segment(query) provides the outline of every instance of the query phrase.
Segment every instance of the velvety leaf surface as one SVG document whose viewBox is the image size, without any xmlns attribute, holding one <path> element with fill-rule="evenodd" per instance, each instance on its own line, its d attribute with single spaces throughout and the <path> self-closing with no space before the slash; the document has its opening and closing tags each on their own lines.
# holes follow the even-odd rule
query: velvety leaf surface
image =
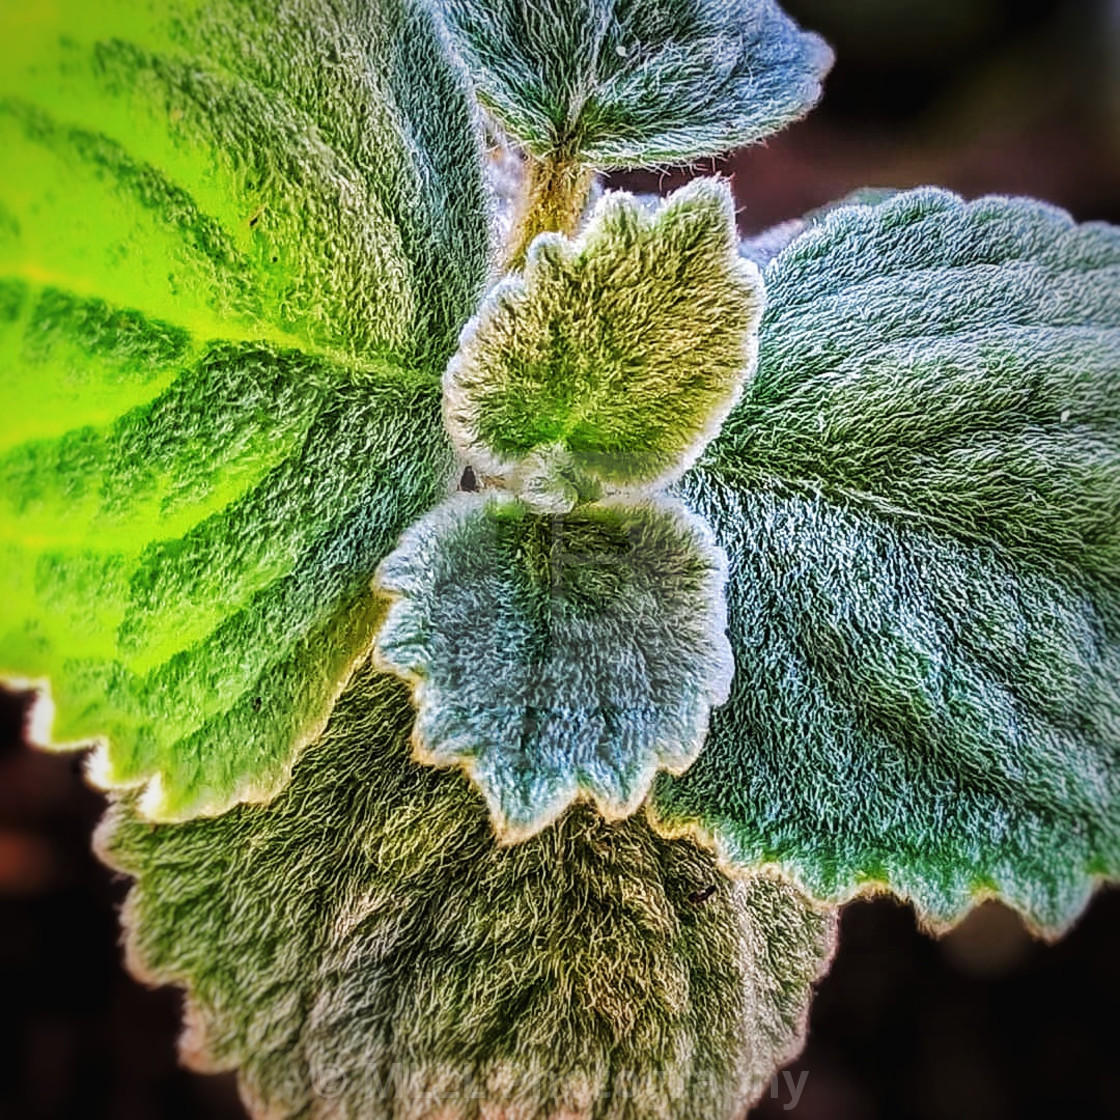
<svg viewBox="0 0 1120 1120">
<path fill-rule="evenodd" d="M 826 204 L 809 212 L 802 217 L 784 221 L 740 241 L 740 254 L 762 269 L 787 248 L 795 238 L 824 221 L 830 213 L 838 209 L 860 205 L 876 206 L 888 201 L 901 192 L 892 188 L 874 187 L 854 190 L 842 198 Z"/>
<path fill-rule="evenodd" d="M 657 4 L 624 0 L 547 0 L 529 5 L 518 0 L 440 0 L 450 27 L 477 85 L 478 96 L 517 141 L 536 156 L 555 154 L 605 168 L 688 161 L 755 142 L 805 114 L 820 97 L 822 80 L 832 63 L 832 52 L 818 36 L 803 32 L 770 0 L 661 0 Z"/>
<path fill-rule="evenodd" d="M 1033 201 L 990 198 L 967 204 L 947 192 L 928 188 L 902 193 L 879 205 L 839 208 L 795 241 L 768 266 L 758 374 L 709 451 L 709 462 L 753 487 L 778 478 L 846 504 L 940 528 L 964 540 L 992 541 L 1032 564 L 1091 572 L 1114 583 L 1120 576 L 1120 229 L 1099 223 L 1077 225 L 1062 211 Z"/>
<path fill-rule="evenodd" d="M 582 793 L 590 794 L 607 817 L 627 816 L 639 806 L 658 767 L 682 770 L 696 758 L 707 730 L 710 708 L 726 700 L 734 667 L 727 641 L 723 591 L 726 563 L 705 526 L 669 499 L 582 506 L 564 515 L 539 515 L 507 495 L 459 495 L 410 528 L 377 572 L 381 588 L 398 595 L 377 638 L 377 650 L 390 666 L 415 682 L 416 743 L 425 761 L 463 764 L 481 788 L 500 831 L 508 836 L 538 831 Z"/>
<path fill-rule="evenodd" d="M 398 354 L 428 353 L 440 367 L 476 297 L 486 246 L 479 158 L 460 72 L 448 60 L 425 7 L 409 0 L 344 0 L 329 8 L 314 0 L 275 5 L 262 0 L 174 1 L 154 7 L 134 0 L 64 1 L 4 12 L 5 51 L 0 59 L 0 148 L 4 165 L 0 251 L 5 271 L 190 327 L 195 335 L 261 338 L 266 326 L 308 346 L 362 355 L 392 346 Z"/>
<path fill-rule="evenodd" d="M 674 194 L 653 214 L 623 192 L 604 195 L 579 240 L 546 233 L 532 242 L 524 274 L 507 277 L 492 291 L 465 331 L 445 378 L 447 428 L 463 454 L 487 474 L 501 476 L 515 490 L 544 505 L 563 510 L 599 486 L 640 486 L 678 476 L 695 458 L 731 408 L 753 366 L 762 295 L 758 269 L 738 256 L 732 199 L 725 183 L 700 179 Z"/>
<path fill-rule="evenodd" d="M 447 58 L 430 14 L 409 2 L 322 4 L 64 3 L 3 12 L 0 66 L 0 435 L 0 668 L 6 679 L 49 682 L 58 717 L 52 728 L 44 708 L 36 732 L 67 746 L 107 735 L 94 775 L 106 784 L 150 784 L 145 809 L 164 818 L 220 809 L 237 798 L 266 796 L 282 783 L 302 739 L 317 731 L 355 660 L 369 649 L 377 613 L 368 590 L 375 567 L 402 528 L 441 497 L 452 464 L 439 428 L 439 375 L 484 274 L 487 243 L 481 170 L 463 76 Z"/>
<path fill-rule="evenodd" d="M 832 919 L 779 879 L 724 879 L 710 853 L 687 840 L 665 841 L 640 816 L 609 824 L 583 804 L 524 844 L 497 845 L 481 798 L 464 776 L 409 761 L 411 709 L 406 688 L 392 677 L 362 670 L 339 702 L 323 737 L 303 753 L 290 784 L 268 806 L 242 805 L 217 818 L 154 827 L 136 815 L 129 796 L 112 810 L 99 835 L 105 858 L 137 878 L 126 907 L 129 964 L 147 980 L 184 984 L 189 996 L 184 1055 L 200 1068 L 240 1068 L 242 1090 L 257 1115 L 275 1117 L 432 1118 L 731 1118 L 762 1089 L 774 1068 L 798 1047 L 811 985 L 832 952 Z"/>
<path fill-rule="evenodd" d="M 728 608 L 736 674 L 730 702 L 714 713 L 706 749 L 688 774 L 655 784 L 657 809 L 668 829 L 702 826 L 732 861 L 778 863 L 818 896 L 837 899 L 878 884 L 910 898 L 931 924 L 953 922 L 979 897 L 997 893 L 1045 931 L 1059 931 L 1080 912 L 1096 879 L 1120 875 L 1120 231 L 1103 225 L 1075 226 L 1065 214 L 1037 203 L 994 198 L 968 204 L 942 192 L 923 189 L 868 207 L 838 209 L 796 240 L 769 266 L 758 375 L 699 467 L 681 482 L 682 497 L 708 522 L 729 557 Z"/>
</svg>

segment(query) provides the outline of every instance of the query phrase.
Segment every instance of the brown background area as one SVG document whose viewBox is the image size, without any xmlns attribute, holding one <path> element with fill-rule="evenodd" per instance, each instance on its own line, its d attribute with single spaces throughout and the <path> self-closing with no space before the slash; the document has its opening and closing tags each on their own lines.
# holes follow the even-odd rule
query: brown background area
<svg viewBox="0 0 1120 1120">
<path fill-rule="evenodd" d="M 944 185 L 970 196 L 993 192 L 1036 195 L 1065 206 L 1079 218 L 1120 221 L 1120 3 L 1103 0 L 787 0 L 786 9 L 831 40 L 839 56 L 822 106 L 807 120 L 761 146 L 696 169 L 732 175 L 745 232 L 753 232 L 866 186 Z M 839 956 L 814 1005 L 808 1047 L 790 1071 L 809 1072 L 796 1110 L 783 1083 L 752 1112 L 752 1120 L 789 1115 L 804 1120 L 1104 1120 L 1120 1116 L 1120 1039 L 1115 1014 L 1120 978 L 1120 891 L 1100 895 L 1074 931 L 1055 948 L 1031 943 L 1012 916 L 998 907 L 985 907 L 949 938 L 938 943 L 917 932 L 909 909 L 887 901 L 854 904 L 844 913 Z M 126 888 L 89 854 L 89 835 L 102 810 L 102 797 L 83 786 L 80 760 L 37 753 L 19 745 L 20 702 L 5 696 L 0 707 L 0 1113 L 2 1120 L 230 1120 L 241 1115 L 231 1077 L 202 1078 L 177 1069 L 174 1054 L 180 999 L 172 990 L 148 991 L 129 979 L 120 968 L 116 911 Z M 616 177 L 616 183 L 664 191 L 688 178 L 680 174 Z"/>
</svg>

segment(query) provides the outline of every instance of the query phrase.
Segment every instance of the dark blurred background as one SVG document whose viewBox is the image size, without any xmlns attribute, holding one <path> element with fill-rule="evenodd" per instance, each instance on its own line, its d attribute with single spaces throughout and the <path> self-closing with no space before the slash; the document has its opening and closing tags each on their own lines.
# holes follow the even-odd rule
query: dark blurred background
<svg viewBox="0 0 1120 1120">
<path fill-rule="evenodd" d="M 753 233 L 869 186 L 903 188 L 933 183 L 972 197 L 989 193 L 1030 195 L 1062 205 L 1078 218 L 1120 221 L 1120 0 L 788 0 L 782 6 L 804 26 L 819 31 L 835 48 L 838 60 L 826 83 L 823 101 L 806 119 L 761 145 L 700 166 L 701 171 L 717 170 L 733 178 L 743 233 Z M 665 191 L 688 179 L 690 172 L 615 176 L 631 187 Z"/>
<path fill-rule="evenodd" d="M 821 106 L 805 121 L 763 145 L 699 168 L 733 176 L 744 232 L 754 232 L 867 186 L 943 185 L 970 196 L 992 193 L 1030 194 L 1063 205 L 1078 218 L 1120 221 L 1120 0 L 786 0 L 786 10 L 827 37 L 839 55 Z M 1120 890 L 1100 894 L 1076 928 L 1055 947 L 1033 943 L 1009 911 L 988 905 L 940 942 L 918 933 L 909 909 L 888 901 L 860 902 L 845 910 L 838 957 L 814 1004 L 808 1047 L 751 1114 L 752 1120 L 792 1115 L 803 1120 L 1105 1120 L 1120 1116 L 1120 1037 L 1115 1010 L 1120 992 Z M 82 783 L 80 758 L 44 755 L 20 745 L 22 703 L 6 695 L 0 701 L 0 1063 L 0 1117 L 4 1120 L 230 1120 L 242 1116 L 231 1076 L 201 1077 L 177 1069 L 174 1046 L 179 1024 L 179 996 L 172 990 L 148 991 L 123 974 L 115 913 L 127 887 L 89 854 L 90 834 L 102 810 L 102 798 Z M 668 190 L 688 175 L 626 176 L 627 186 Z M 802 1086 L 792 1109 L 790 1084 Z"/>
</svg>

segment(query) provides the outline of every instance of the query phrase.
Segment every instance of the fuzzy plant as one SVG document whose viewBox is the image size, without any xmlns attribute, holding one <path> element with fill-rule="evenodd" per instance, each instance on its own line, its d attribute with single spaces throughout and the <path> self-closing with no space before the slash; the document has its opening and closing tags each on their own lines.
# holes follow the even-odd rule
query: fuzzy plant
<svg viewBox="0 0 1120 1120">
<path fill-rule="evenodd" d="M 59 0 L 0 8 L 0 667 L 7 685 L 38 690 L 26 737 L 49 750 L 91 749 L 86 772 L 110 797 L 97 851 L 134 880 L 123 913 L 127 963 L 140 980 L 186 989 L 182 1059 L 200 1070 L 236 1069 L 251 1114 L 293 1120 L 732 1120 L 801 1047 L 813 985 L 829 966 L 838 906 L 865 892 L 893 892 L 936 934 L 995 897 L 1046 938 L 1067 930 L 1100 882 L 1120 878 L 1120 231 L 1027 199 L 963 199 L 934 188 L 860 195 L 741 244 L 727 183 L 699 178 L 662 202 L 601 189 L 601 171 L 689 162 L 759 140 L 812 108 L 832 55 L 769 0 Z"/>
</svg>

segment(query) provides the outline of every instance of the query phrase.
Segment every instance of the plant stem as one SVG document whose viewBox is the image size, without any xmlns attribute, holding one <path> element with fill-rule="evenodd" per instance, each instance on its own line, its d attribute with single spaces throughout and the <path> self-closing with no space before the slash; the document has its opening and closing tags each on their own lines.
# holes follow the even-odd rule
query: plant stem
<svg viewBox="0 0 1120 1120">
<path fill-rule="evenodd" d="M 524 181 L 503 263 L 506 272 L 523 266 L 528 247 L 534 238 L 542 232 L 559 232 L 569 236 L 574 233 L 586 206 L 594 176 L 594 170 L 578 162 L 557 156 L 539 158 L 529 155 Z"/>
</svg>

